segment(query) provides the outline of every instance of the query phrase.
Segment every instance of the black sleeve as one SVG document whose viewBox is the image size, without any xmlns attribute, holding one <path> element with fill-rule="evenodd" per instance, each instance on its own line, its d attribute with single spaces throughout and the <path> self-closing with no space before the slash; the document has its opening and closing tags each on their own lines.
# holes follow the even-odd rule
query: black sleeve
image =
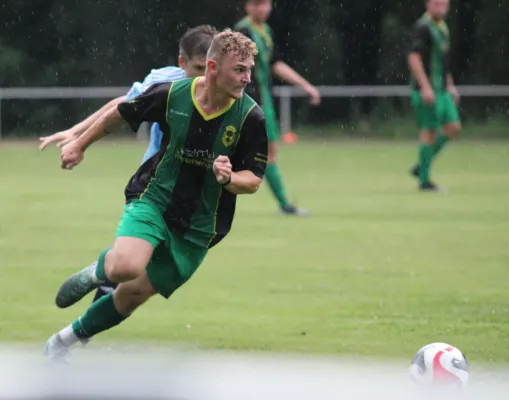
<svg viewBox="0 0 509 400">
<path fill-rule="evenodd" d="M 235 153 L 232 158 L 233 171 L 236 172 L 244 170 L 249 170 L 259 177 L 263 179 L 267 163 L 268 145 L 265 117 L 260 107 L 257 104 L 249 113 L 245 120 L 241 130 Z"/>
<path fill-rule="evenodd" d="M 414 28 L 412 34 L 411 44 L 410 48 L 410 52 L 416 52 L 422 54 L 429 45 L 430 41 L 430 34 L 428 26 L 424 24 L 417 24 Z"/>
<path fill-rule="evenodd" d="M 166 115 L 168 96 L 169 91 L 171 87 L 171 83 L 166 82 L 152 85 L 140 95 L 131 100 L 119 104 L 118 107 L 119 112 L 125 121 L 130 125 L 134 132 L 137 132 L 141 124 L 144 122 L 158 123 L 162 128 L 167 126 Z"/>
</svg>

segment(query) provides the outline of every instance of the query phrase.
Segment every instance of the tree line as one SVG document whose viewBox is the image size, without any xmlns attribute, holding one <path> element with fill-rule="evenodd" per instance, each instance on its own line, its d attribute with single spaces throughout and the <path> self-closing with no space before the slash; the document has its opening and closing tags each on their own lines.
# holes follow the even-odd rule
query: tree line
<svg viewBox="0 0 509 400">
<path fill-rule="evenodd" d="M 0 5 L 0 87 L 35 86 L 125 86 L 144 77 L 152 68 L 176 64 L 178 38 L 189 27 L 206 23 L 221 29 L 232 26 L 242 15 L 242 2 L 227 0 L 118 0 L 114 1 L 42 0 L 19 0 Z M 275 33 L 276 42 L 287 62 L 317 85 L 394 84 L 405 84 L 409 81 L 406 57 L 411 27 L 424 11 L 424 1 L 406 0 L 274 0 L 274 11 L 269 21 Z M 448 21 L 452 35 L 453 72 L 459 84 L 507 84 L 509 68 L 509 0 L 453 0 Z M 4 132 L 60 129 L 82 118 L 87 111 L 103 102 L 55 101 L 28 101 L 4 101 L 2 105 L 2 121 Z M 349 100 L 326 101 L 313 115 L 321 120 L 348 119 L 352 112 Z M 374 99 L 363 99 L 359 112 L 369 114 L 375 105 Z"/>
</svg>

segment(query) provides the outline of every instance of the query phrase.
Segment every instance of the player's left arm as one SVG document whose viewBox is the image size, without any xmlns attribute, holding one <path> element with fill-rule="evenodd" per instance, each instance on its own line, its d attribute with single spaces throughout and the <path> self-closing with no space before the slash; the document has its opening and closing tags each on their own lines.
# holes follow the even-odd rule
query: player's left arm
<svg viewBox="0 0 509 400">
<path fill-rule="evenodd" d="M 235 153 L 232 157 L 230 166 L 231 170 L 230 176 L 226 175 L 224 184 L 225 189 L 236 195 L 243 194 L 252 194 L 256 193 L 263 180 L 267 163 L 268 145 L 265 118 L 262 111 L 257 104 L 247 116 L 241 129 Z M 228 169 L 224 169 L 227 174 Z"/>
<path fill-rule="evenodd" d="M 449 70 L 446 75 L 446 82 L 447 90 L 451 95 L 454 99 L 456 103 L 458 103 L 460 98 L 460 95 L 455 85 L 452 73 Z"/>
<path fill-rule="evenodd" d="M 272 73 L 282 80 L 294 85 L 299 86 L 310 96 L 311 100 L 311 104 L 316 105 L 320 104 L 320 94 L 317 88 L 311 84 L 303 77 L 297 72 L 282 60 L 281 54 L 279 52 L 276 47 L 274 50 L 271 62 L 272 64 Z"/>
</svg>

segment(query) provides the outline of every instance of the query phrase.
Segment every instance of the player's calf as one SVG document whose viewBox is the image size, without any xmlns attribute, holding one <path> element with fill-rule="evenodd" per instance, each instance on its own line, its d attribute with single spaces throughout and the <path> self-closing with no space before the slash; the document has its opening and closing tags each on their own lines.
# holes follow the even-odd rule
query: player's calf
<svg viewBox="0 0 509 400">
<path fill-rule="evenodd" d="M 143 275 L 131 281 L 119 284 L 115 291 L 113 293 L 113 298 L 115 306 L 119 313 L 126 315 L 129 315 L 156 293 L 146 273 L 143 274 Z"/>
<path fill-rule="evenodd" d="M 276 163 L 278 154 L 278 146 L 276 141 L 271 141 L 268 145 L 268 160 L 265 178 L 269 185 L 272 192 L 276 198 L 279 204 L 279 215 L 308 216 L 310 211 L 298 208 L 289 201 L 286 192 L 279 169 Z"/>
<path fill-rule="evenodd" d="M 419 179 L 421 189 L 428 186 L 432 185 L 429 178 L 430 167 L 433 156 L 433 146 L 436 141 L 436 131 L 431 129 L 422 129 L 419 136 L 420 142 L 418 153 L 419 160 L 417 165 L 412 168 L 411 173 Z"/>
</svg>

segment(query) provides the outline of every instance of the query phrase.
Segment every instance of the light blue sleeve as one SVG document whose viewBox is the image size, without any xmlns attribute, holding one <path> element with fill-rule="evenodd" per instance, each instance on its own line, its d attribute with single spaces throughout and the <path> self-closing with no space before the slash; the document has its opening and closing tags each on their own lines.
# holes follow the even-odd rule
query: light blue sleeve
<svg viewBox="0 0 509 400">
<path fill-rule="evenodd" d="M 154 123 L 151 128 L 150 135 L 150 139 L 148 147 L 143 157 L 142 164 L 159 152 L 161 145 L 163 133 L 160 129 L 158 124 Z"/>
<path fill-rule="evenodd" d="M 129 101 L 138 96 L 143 92 L 143 88 L 142 83 L 138 82 L 135 82 L 131 87 L 127 93 L 126 96 L 126 101 Z"/>
<path fill-rule="evenodd" d="M 142 83 L 138 82 L 134 83 L 128 92 L 126 98 L 128 101 L 141 94 L 152 85 L 159 83 L 169 82 L 186 78 L 185 72 L 183 69 L 176 67 L 164 67 L 166 68 L 154 69 L 144 79 Z M 142 164 L 144 163 L 153 156 L 160 150 L 163 134 L 158 124 L 154 123 L 151 128 L 150 133 L 150 139 L 148 147 L 142 159 Z"/>
</svg>

